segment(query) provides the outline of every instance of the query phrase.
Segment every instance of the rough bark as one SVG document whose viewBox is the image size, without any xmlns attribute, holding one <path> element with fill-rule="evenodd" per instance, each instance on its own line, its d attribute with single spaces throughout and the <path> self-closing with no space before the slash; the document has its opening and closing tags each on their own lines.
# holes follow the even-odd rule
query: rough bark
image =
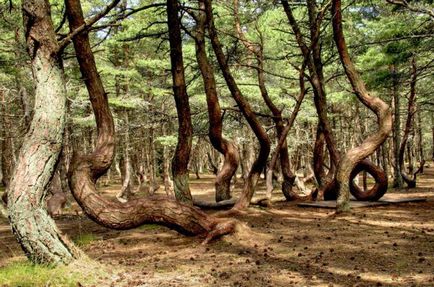
<svg viewBox="0 0 434 287">
<path fill-rule="evenodd" d="M 337 212 L 344 212 L 350 210 L 349 201 L 349 181 L 351 172 L 359 162 L 373 153 L 387 138 L 392 128 L 392 116 L 388 105 L 379 98 L 369 94 L 349 55 L 343 32 L 342 25 L 341 0 L 333 0 L 332 6 L 334 39 L 339 53 L 340 59 L 348 79 L 350 82 L 354 92 L 358 99 L 367 107 L 376 114 L 379 127 L 377 131 L 365 139 L 360 145 L 349 150 L 343 157 L 339 163 L 336 175 L 337 187 L 338 187 Z"/>
<path fill-rule="evenodd" d="M 45 199 L 47 188 L 54 171 L 62 146 L 62 140 L 65 124 L 66 94 L 61 61 L 56 52 L 58 47 L 51 17 L 49 3 L 45 0 L 26 1 L 22 3 L 26 39 L 35 85 L 35 109 L 33 119 L 24 139 L 18 158 L 17 164 L 9 187 L 8 198 L 8 208 L 10 221 L 13 232 L 28 258 L 35 263 L 53 264 L 68 263 L 80 256 L 80 252 L 63 236 L 57 228 L 54 221 L 48 215 L 45 204 Z"/>
<path fill-rule="evenodd" d="M 156 197 L 137 199 L 124 203 L 109 200 L 97 194 L 96 182 L 108 169 L 113 161 L 115 147 L 113 118 L 109 108 L 107 96 L 96 68 L 95 60 L 90 46 L 88 34 L 84 31 L 73 38 L 73 42 L 82 75 L 88 90 L 89 96 L 96 119 L 98 135 L 95 148 L 92 154 L 83 156 L 76 155 L 72 164 L 70 176 L 70 184 L 74 197 L 87 215 L 96 222 L 109 228 L 120 229 L 130 229 L 148 223 L 155 223 L 168 226 L 186 234 L 195 234 L 206 235 L 208 240 L 218 236 L 232 232 L 234 228 L 234 222 L 216 219 L 189 205 L 184 204 L 171 199 Z M 71 31 L 81 26 L 85 22 L 79 0 L 66 0 L 66 8 Z"/>
<path fill-rule="evenodd" d="M 253 131 L 260 145 L 259 153 L 251 168 L 247 179 L 245 182 L 242 193 L 234 208 L 237 209 L 242 209 L 248 207 L 253 196 L 256 185 L 262 171 L 264 170 L 270 150 L 270 140 L 265 130 L 257 118 L 250 105 L 244 97 L 231 73 L 228 63 L 220 42 L 214 22 L 212 4 L 212 0 L 204 0 L 209 35 L 212 45 L 215 54 L 226 83 L 233 97 L 246 120 Z"/>
<path fill-rule="evenodd" d="M 216 192 L 215 196 L 216 202 L 231 199 L 231 192 L 230 187 L 232 178 L 236 172 L 239 164 L 239 154 L 235 145 L 223 137 L 223 122 L 221 110 L 218 98 L 215 78 L 213 69 L 206 54 L 205 33 L 206 18 L 205 9 L 205 5 L 203 1 L 199 1 L 199 11 L 197 17 L 197 25 L 195 38 L 196 44 L 196 58 L 201 72 L 206 94 L 209 120 L 209 130 L 208 132 L 210 141 L 214 148 L 224 156 L 224 160 L 222 168 L 217 172 L 215 182 L 215 188 Z"/>
<path fill-rule="evenodd" d="M 173 83 L 173 89 L 178 118 L 178 141 L 172 163 L 172 170 L 175 196 L 179 201 L 192 204 L 192 198 L 189 186 L 189 177 L 188 166 L 192 144 L 192 136 L 193 130 L 191 120 L 190 106 L 185 83 L 184 68 L 182 50 L 181 26 L 178 11 L 178 0 L 167 0 L 167 12 L 169 33 L 170 51 L 171 67 Z"/>
</svg>

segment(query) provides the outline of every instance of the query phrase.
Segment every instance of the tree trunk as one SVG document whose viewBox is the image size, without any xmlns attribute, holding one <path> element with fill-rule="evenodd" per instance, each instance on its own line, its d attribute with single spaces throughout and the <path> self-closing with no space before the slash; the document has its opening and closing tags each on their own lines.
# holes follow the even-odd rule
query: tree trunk
<svg viewBox="0 0 434 287">
<path fill-rule="evenodd" d="M 410 147 L 409 142 L 409 137 L 412 132 L 414 123 L 414 118 L 416 111 L 416 94 L 417 72 L 416 61 L 414 56 L 411 63 L 412 65 L 412 75 L 410 85 L 410 93 L 408 101 L 407 112 L 407 117 L 405 126 L 404 131 L 401 142 L 398 152 L 398 166 L 397 170 L 401 173 L 399 175 L 401 178 L 401 185 L 403 180 L 407 183 L 408 187 L 416 187 L 416 175 L 413 175 L 413 166 L 411 158 L 411 150 L 408 154 L 409 160 L 409 172 L 411 175 L 411 177 L 405 173 L 404 159 L 404 155 L 406 147 Z M 399 133 L 399 130 L 395 130 L 395 132 Z M 395 112 L 395 118 L 397 115 Z M 394 128 L 398 128 L 395 125 Z M 398 183 L 396 180 L 394 183 Z M 396 106 L 395 109 L 396 112 Z"/>
<path fill-rule="evenodd" d="M 87 215 L 96 222 L 109 228 L 120 229 L 130 229 L 148 223 L 162 224 L 187 234 L 199 234 L 206 235 L 208 240 L 234 231 L 234 222 L 216 219 L 189 205 L 183 204 L 171 199 L 156 197 L 138 199 L 123 203 L 108 200 L 98 194 L 96 188 L 96 182 L 108 169 L 113 161 L 115 145 L 114 122 L 109 108 L 107 96 L 96 68 L 95 60 L 90 45 L 88 35 L 85 31 L 73 38 L 74 47 L 82 75 L 89 93 L 89 96 L 95 116 L 98 134 L 95 148 L 92 154 L 83 156 L 75 156 L 72 164 L 70 176 L 70 184 L 74 197 Z M 84 24 L 82 9 L 79 0 L 66 0 L 66 9 L 71 31 Z"/>
<path fill-rule="evenodd" d="M 163 179 L 165 191 L 167 197 L 173 197 L 173 183 L 170 177 L 170 165 L 169 148 L 165 145 L 163 145 L 163 149 L 162 153 L 163 157 Z M 165 124 L 163 124 L 162 131 L 162 135 L 165 136 L 166 134 L 166 128 Z"/>
<path fill-rule="evenodd" d="M 424 155 L 423 140 L 422 130 L 422 126 L 421 111 L 419 106 L 416 110 L 417 110 L 416 115 L 417 113 L 417 124 L 418 122 L 417 129 L 418 141 L 417 141 L 419 157 L 419 161 L 420 163 L 425 161 Z M 424 166 L 422 165 L 421 173 L 424 173 Z"/>
<path fill-rule="evenodd" d="M 122 203 L 129 200 L 133 194 L 132 187 L 132 165 L 130 155 L 130 148 L 129 125 L 129 120 L 128 111 L 124 111 L 125 129 L 125 136 L 121 139 L 122 143 L 122 154 L 120 163 L 121 167 L 121 171 L 122 185 L 121 189 L 117 197 Z"/>
<path fill-rule="evenodd" d="M 300 93 L 293 111 L 291 115 L 290 119 L 287 124 L 278 134 L 279 135 L 278 142 L 274 151 L 267 171 L 266 184 L 267 191 L 266 196 L 267 204 L 270 205 L 271 201 L 273 188 L 272 177 L 275 166 L 279 155 L 282 156 L 281 149 L 285 145 L 287 136 L 294 123 L 306 93 L 304 82 L 304 68 L 302 68 L 300 72 Z M 302 199 L 302 198 L 292 191 L 292 187 L 296 178 L 296 176 L 292 174 L 289 167 L 289 157 L 287 153 L 287 145 L 286 148 L 286 155 L 288 158 L 288 166 L 284 166 L 288 169 L 284 172 L 282 166 L 282 171 L 284 179 L 282 186 L 282 191 L 286 199 L 286 200 L 290 201 Z M 289 172 L 288 171 L 291 173 L 284 175 Z M 287 177 L 285 180 L 285 176 Z M 282 163 L 282 157 L 281 160 Z"/>
<path fill-rule="evenodd" d="M 276 130 L 277 140 L 279 141 L 284 133 L 284 123 L 281 110 L 274 104 L 270 97 L 265 82 L 264 61 L 264 55 L 263 51 L 264 47 L 263 38 L 261 34 L 261 43 L 257 44 L 251 42 L 246 38 L 242 29 L 238 12 L 238 0 L 233 0 L 234 15 L 235 21 L 235 29 L 237 32 L 239 38 L 250 54 L 256 58 L 257 63 L 257 67 L 256 67 L 258 83 L 261 95 L 265 103 L 272 114 Z M 278 154 L 276 154 L 280 161 L 280 165 L 283 177 L 282 188 L 283 193 L 287 199 L 291 197 L 292 192 L 292 188 L 295 178 L 291 170 L 288 151 L 287 141 L 285 135 L 283 143 L 279 147 Z M 271 175 L 273 173 L 275 163 L 274 165 L 269 167 Z M 294 112 L 296 116 L 298 112 L 295 108 Z M 269 183 L 269 188 L 272 188 L 272 180 L 270 185 Z M 303 91 L 304 94 L 304 87 L 300 87 Z M 289 127 L 286 133 L 288 133 L 290 128 Z"/>
<path fill-rule="evenodd" d="M 51 194 L 47 201 L 47 210 L 50 216 L 53 217 L 56 215 L 62 214 L 61 213 L 62 208 L 64 208 L 67 201 L 67 197 L 62 188 L 61 180 L 60 175 L 60 164 L 58 168 L 55 172 L 53 178 L 52 178 L 48 189 Z"/>
<path fill-rule="evenodd" d="M 337 46 L 340 58 L 346 74 L 356 95 L 361 102 L 376 114 L 379 127 L 378 131 L 365 139 L 360 145 L 349 150 L 340 161 L 337 171 L 336 180 L 338 189 L 337 208 L 337 212 L 344 212 L 350 210 L 349 201 L 349 182 L 351 173 L 357 164 L 365 158 L 372 154 L 387 138 L 392 128 L 392 116 L 388 105 L 380 99 L 369 94 L 352 61 L 350 58 L 344 36 L 342 27 L 341 0 L 333 0 L 332 7 L 334 40 Z"/>
<path fill-rule="evenodd" d="M 257 118 L 250 105 L 242 94 L 229 68 L 228 62 L 217 34 L 217 30 L 215 26 L 213 17 L 212 0 L 204 0 L 207 20 L 208 30 L 213 49 L 227 85 L 233 97 L 242 113 L 249 124 L 259 142 L 260 146 L 259 154 L 253 164 L 248 177 L 244 185 L 242 193 L 234 208 L 239 209 L 247 208 L 254 193 L 255 187 L 266 164 L 270 150 L 270 140 L 265 130 Z"/>
<path fill-rule="evenodd" d="M 172 162 L 172 170 L 175 196 L 180 202 L 184 202 L 188 204 L 192 204 L 192 198 L 189 186 L 189 177 L 188 166 L 192 144 L 192 136 L 193 130 L 191 120 L 189 101 L 186 89 L 182 49 L 181 26 L 180 22 L 178 4 L 178 0 L 167 0 L 167 12 L 169 33 L 170 51 L 171 67 L 173 83 L 173 89 L 178 117 L 178 142 Z"/>
<path fill-rule="evenodd" d="M 231 199 L 231 192 L 230 187 L 232 178 L 236 172 L 239 164 L 239 154 L 235 145 L 223 137 L 223 121 L 217 93 L 216 83 L 213 70 L 206 53 L 205 38 L 205 26 L 206 22 L 205 5 L 204 1 L 199 1 L 199 9 L 195 39 L 196 41 L 196 58 L 201 72 L 206 94 L 209 120 L 209 136 L 212 146 L 224 156 L 224 162 L 222 167 L 216 175 L 215 186 L 216 193 L 215 196 L 216 202 Z"/>
<path fill-rule="evenodd" d="M 80 252 L 60 232 L 57 228 L 54 221 L 48 215 L 45 204 L 45 198 L 48 186 L 60 154 L 65 123 L 66 99 L 65 85 L 61 61 L 58 55 L 58 45 L 51 18 L 49 2 L 45 0 L 26 1 L 22 2 L 25 32 L 35 84 L 35 112 L 29 129 L 26 134 L 19 154 L 16 168 L 9 187 L 8 198 L 8 209 L 11 226 L 18 241 L 29 259 L 35 263 L 52 264 L 69 263 L 75 258 L 79 258 Z"/>
<path fill-rule="evenodd" d="M 390 70 L 392 77 L 393 84 L 392 85 L 392 93 L 394 104 L 394 113 L 393 126 L 394 160 L 394 176 L 393 187 L 399 188 L 403 188 L 403 181 L 401 175 L 401 169 L 402 167 L 400 163 L 400 149 L 401 143 L 400 134 L 401 130 L 400 117 L 400 96 L 398 91 L 398 87 L 397 74 L 395 65 L 391 65 Z"/>
<path fill-rule="evenodd" d="M 321 56 L 321 47 L 320 40 L 321 24 L 324 18 L 325 13 L 330 3 L 325 4 L 321 11 L 317 11 L 316 3 L 312 0 L 306 1 L 307 5 L 309 17 L 310 39 L 310 45 L 309 47 L 294 16 L 288 1 L 284 0 L 282 4 L 290 25 L 296 38 L 297 43 L 301 51 L 309 71 L 310 79 L 314 94 L 314 101 L 318 116 L 318 122 L 316 139 L 314 147 L 314 172 L 322 195 L 327 185 L 332 183 L 336 167 L 339 161 L 339 154 L 337 150 L 331 127 L 328 119 L 326 95 L 322 61 Z M 324 144 L 326 146 L 330 156 L 330 167 L 327 174 L 324 170 Z"/>
<path fill-rule="evenodd" d="M 0 120 L 0 137 L 1 157 L 2 179 L 2 183 L 6 190 L 9 185 L 14 167 L 15 163 L 15 157 L 13 149 L 13 144 L 12 140 L 11 127 L 9 116 L 7 114 L 8 108 L 7 110 L 6 100 L 4 92 L 0 90 L 1 103 L 0 104 L 0 116 L 2 117 Z"/>
</svg>

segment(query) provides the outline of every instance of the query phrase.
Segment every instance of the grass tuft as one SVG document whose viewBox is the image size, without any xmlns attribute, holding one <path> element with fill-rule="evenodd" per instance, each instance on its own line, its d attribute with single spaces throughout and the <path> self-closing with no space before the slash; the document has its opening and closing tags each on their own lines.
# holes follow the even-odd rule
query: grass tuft
<svg viewBox="0 0 434 287">
<path fill-rule="evenodd" d="M 82 247 L 90 244 L 95 241 L 99 240 L 100 238 L 94 234 L 90 233 L 83 233 L 85 234 L 80 234 L 77 236 L 73 238 L 73 241 L 77 246 Z"/>
<path fill-rule="evenodd" d="M 83 285 L 96 284 L 98 280 L 106 276 L 106 272 L 94 262 L 84 262 L 78 261 L 66 266 L 53 267 L 44 265 L 36 265 L 26 261 L 19 261 L 8 264 L 7 266 L 0 268 L 0 285 L 10 287 L 21 286 L 19 287 L 44 286 L 74 287 Z M 92 264 L 92 268 L 88 267 Z"/>
</svg>

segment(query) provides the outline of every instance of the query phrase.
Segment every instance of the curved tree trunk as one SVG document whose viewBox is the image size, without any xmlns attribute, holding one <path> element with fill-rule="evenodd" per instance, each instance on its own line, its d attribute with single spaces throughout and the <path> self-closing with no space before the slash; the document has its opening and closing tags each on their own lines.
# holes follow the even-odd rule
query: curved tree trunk
<svg viewBox="0 0 434 287">
<path fill-rule="evenodd" d="M 256 58 L 257 63 L 257 67 L 256 67 L 258 83 L 261 95 L 265 103 L 272 114 L 276 130 L 277 140 L 281 139 L 284 133 L 285 127 L 281 110 L 275 105 L 270 97 L 265 83 L 264 60 L 264 56 L 263 51 L 264 47 L 264 43 L 256 44 L 249 41 L 245 36 L 242 30 L 238 10 L 238 0 L 234 0 L 233 4 L 235 23 L 235 29 L 237 32 L 239 38 L 250 54 Z M 292 188 L 295 178 L 291 170 L 287 142 L 285 136 L 276 156 L 280 161 L 280 165 L 283 177 L 282 188 L 283 193 L 287 199 L 292 192 Z M 273 168 L 269 167 L 273 172 L 275 164 L 273 164 Z M 299 110 L 295 110 L 295 116 Z M 262 40 L 262 34 L 261 36 L 261 42 Z M 288 130 L 286 134 L 290 131 Z"/>
<path fill-rule="evenodd" d="M 354 65 L 350 58 L 344 36 L 342 27 L 341 0 L 333 0 L 332 7 L 334 39 L 336 43 L 341 61 L 347 76 L 357 97 L 362 103 L 376 114 L 379 126 L 378 131 L 367 138 L 358 146 L 349 150 L 340 161 L 337 171 L 336 179 L 338 188 L 337 208 L 337 212 L 344 212 L 350 210 L 349 201 L 349 180 L 351 172 L 359 162 L 373 153 L 387 138 L 392 128 L 392 116 L 388 105 L 379 98 L 370 95 L 366 89 L 363 81 L 356 70 Z"/>
<path fill-rule="evenodd" d="M 331 127 L 328 120 L 326 95 L 323 71 L 323 66 L 321 56 L 321 47 L 320 42 L 321 24 L 323 20 L 330 3 L 328 2 L 318 11 L 315 1 L 309 0 L 306 2 L 309 16 L 310 39 L 310 46 L 306 45 L 308 43 L 302 33 L 298 23 L 293 14 L 291 7 L 287 0 L 282 0 L 282 5 L 286 14 L 289 23 L 292 29 L 301 52 L 303 56 L 310 75 L 310 80 L 314 94 L 314 101 L 318 116 L 318 120 L 317 133 L 313 152 L 314 156 L 313 160 L 314 172 L 321 193 L 323 193 L 331 183 L 335 174 L 336 165 L 339 161 L 339 153 L 337 150 Z M 326 146 L 330 156 L 330 170 L 326 173 L 324 169 L 324 144 Z"/>
<path fill-rule="evenodd" d="M 107 96 L 96 68 L 95 60 L 91 48 L 88 35 L 86 31 L 74 37 L 73 42 L 81 72 L 87 88 L 97 124 L 98 136 L 95 149 L 92 154 L 84 156 L 75 156 L 72 164 L 70 176 L 70 184 L 74 197 L 87 215 L 96 222 L 107 227 L 117 229 L 130 229 L 146 223 L 156 223 L 168 226 L 187 234 L 196 234 L 207 235 L 207 240 L 234 231 L 234 222 L 216 219 L 189 205 L 182 204 L 172 199 L 157 197 L 151 197 L 133 200 L 126 203 L 121 203 L 117 201 L 110 201 L 97 194 L 96 183 L 98 178 L 106 172 L 112 163 L 114 156 L 115 143 L 114 122 L 109 108 Z M 66 0 L 66 8 L 71 30 L 75 29 L 84 23 L 83 14 L 79 0 Z"/>
<path fill-rule="evenodd" d="M 279 138 L 267 171 L 266 184 L 267 191 L 266 195 L 267 199 L 267 204 L 270 205 L 271 201 L 273 188 L 272 179 L 273 171 L 274 171 L 279 153 L 286 142 L 286 138 L 289 132 L 293 125 L 299 111 L 305 95 L 306 93 L 304 81 L 304 68 L 302 68 L 300 72 L 300 93 L 293 111 L 289 120 L 287 124 L 280 132 Z M 296 178 L 290 170 L 288 165 L 288 171 L 292 173 L 290 173 L 291 177 L 284 180 L 282 186 L 282 190 L 285 197 L 288 201 L 298 200 L 306 198 L 306 197 L 301 197 L 294 192 L 293 193 L 292 187 Z M 307 196 L 310 198 L 313 198 L 311 196 Z"/>
<path fill-rule="evenodd" d="M 18 241 L 29 259 L 35 263 L 51 264 L 68 263 L 81 254 L 60 232 L 57 228 L 54 221 L 48 215 L 45 204 L 45 198 L 48 186 L 60 154 L 65 124 L 66 94 L 61 61 L 57 54 L 58 44 L 51 19 L 49 2 L 45 0 L 35 0 L 33 1 L 23 1 L 22 5 L 27 44 L 29 51 L 35 85 L 35 112 L 29 129 L 25 136 L 18 158 L 17 164 L 9 187 L 8 198 L 8 207 L 9 217 L 12 229 Z"/>
<path fill-rule="evenodd" d="M 174 95 L 178 117 L 178 142 L 175 151 L 174 157 L 172 161 L 172 170 L 175 196 L 179 201 L 192 204 L 192 198 L 189 186 L 189 177 L 188 166 L 192 144 L 192 138 L 193 130 L 191 120 L 189 101 L 187 93 L 185 81 L 182 48 L 181 28 L 180 19 L 178 13 L 178 0 L 167 0 L 167 14 L 169 31 L 170 53 Z"/>
<path fill-rule="evenodd" d="M 217 30 L 215 26 L 213 17 L 212 0 L 203 0 L 205 4 L 205 8 L 207 19 L 208 30 L 212 45 L 219 65 L 232 96 L 258 139 L 260 146 L 259 154 L 253 164 L 248 177 L 244 185 L 242 194 L 234 207 L 236 209 L 242 209 L 248 207 L 253 196 L 256 185 L 266 164 L 270 150 L 270 142 L 269 137 L 254 113 L 250 105 L 244 97 L 239 89 L 235 80 L 232 75 L 217 34 Z"/>
<path fill-rule="evenodd" d="M 216 83 L 213 70 L 206 53 L 205 36 L 205 27 L 206 21 L 205 6 L 203 1 L 199 1 L 199 10 L 197 18 L 197 25 L 195 38 L 196 44 L 196 57 L 202 76 L 204 84 L 207 101 L 209 120 L 209 136 L 212 146 L 224 156 L 224 162 L 221 170 L 217 173 L 215 183 L 216 194 L 215 195 L 216 202 L 227 200 L 231 198 L 230 186 L 232 178 L 236 172 L 239 164 L 239 154 L 235 145 L 222 136 L 223 128 L 223 121 L 217 93 Z"/>
</svg>

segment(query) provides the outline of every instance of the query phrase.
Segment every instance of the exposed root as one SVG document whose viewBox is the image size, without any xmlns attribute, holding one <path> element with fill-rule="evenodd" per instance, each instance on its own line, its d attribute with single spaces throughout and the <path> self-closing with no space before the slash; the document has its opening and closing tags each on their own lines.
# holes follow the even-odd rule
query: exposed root
<svg viewBox="0 0 434 287">
<path fill-rule="evenodd" d="M 220 237 L 224 235 L 231 234 L 235 232 L 236 232 L 236 227 L 239 223 L 235 220 L 228 220 L 218 219 L 218 220 L 214 227 L 211 231 L 209 231 L 205 239 L 202 243 L 202 245 L 206 245 L 207 244 L 211 241 Z"/>
<path fill-rule="evenodd" d="M 237 200 L 238 199 L 232 198 L 231 199 L 219 201 L 220 202 L 210 202 L 197 200 L 193 200 L 193 203 L 194 205 L 203 209 L 219 209 L 232 208 L 235 204 Z"/>
</svg>

